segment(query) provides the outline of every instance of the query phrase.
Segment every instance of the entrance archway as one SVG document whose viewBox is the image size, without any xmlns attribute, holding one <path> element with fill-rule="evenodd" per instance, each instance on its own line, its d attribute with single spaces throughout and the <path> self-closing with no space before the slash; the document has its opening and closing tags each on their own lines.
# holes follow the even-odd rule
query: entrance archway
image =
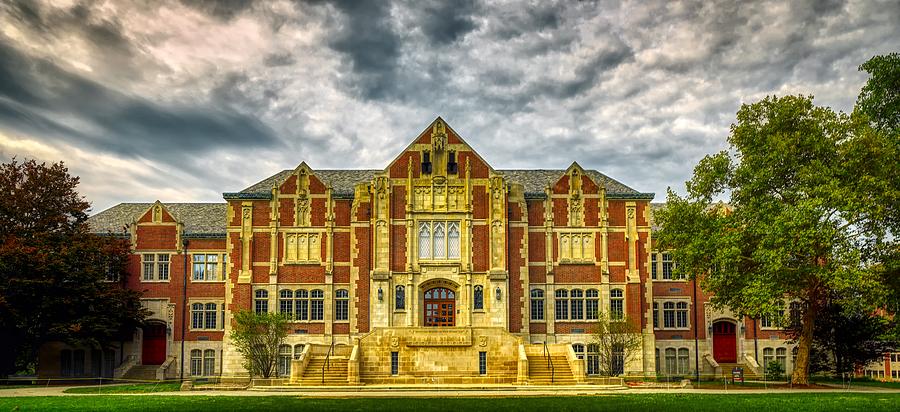
<svg viewBox="0 0 900 412">
<path fill-rule="evenodd" d="M 713 355 L 716 362 L 723 363 L 733 363 L 737 361 L 736 328 L 735 323 L 728 321 L 717 321 L 713 323 Z"/>
<path fill-rule="evenodd" d="M 425 291 L 424 296 L 424 322 L 425 326 L 455 326 L 455 319 L 456 309 L 455 304 L 456 294 L 453 290 L 442 287 L 435 287 Z"/>
<path fill-rule="evenodd" d="M 161 323 L 151 323 L 143 326 L 142 360 L 142 364 L 147 365 L 160 365 L 165 361 L 166 355 L 166 325 Z"/>
</svg>

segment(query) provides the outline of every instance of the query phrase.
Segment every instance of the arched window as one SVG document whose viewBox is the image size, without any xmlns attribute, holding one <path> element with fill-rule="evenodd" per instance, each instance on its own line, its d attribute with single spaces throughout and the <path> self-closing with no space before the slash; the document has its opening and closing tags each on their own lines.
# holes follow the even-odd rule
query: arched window
<svg viewBox="0 0 900 412">
<path fill-rule="evenodd" d="M 610 292 L 610 319 L 616 320 L 620 320 L 624 318 L 624 300 L 623 291 L 620 289 L 612 289 Z"/>
<path fill-rule="evenodd" d="M 443 222 L 433 222 L 434 242 L 433 252 L 435 259 L 446 259 L 446 250 L 445 223 Z"/>
<path fill-rule="evenodd" d="M 395 310 L 405 310 L 405 287 L 401 285 L 397 285 L 395 289 Z"/>
<path fill-rule="evenodd" d="M 268 313 L 268 291 L 259 289 L 255 291 L 255 313 Z"/>
<path fill-rule="evenodd" d="M 310 321 L 323 320 L 324 318 L 324 291 L 316 289 L 310 292 Z"/>
<path fill-rule="evenodd" d="M 295 344 L 293 348 L 293 358 L 299 360 L 302 353 L 304 349 L 304 344 Z"/>
<path fill-rule="evenodd" d="M 678 302 L 676 305 L 676 327 L 681 328 L 688 328 L 688 302 Z"/>
<path fill-rule="evenodd" d="M 532 289 L 530 293 L 531 299 L 531 305 L 530 309 L 531 315 L 531 320 L 535 321 L 544 320 L 544 291 L 540 289 Z"/>
<path fill-rule="evenodd" d="M 596 344 L 589 344 L 587 347 L 587 364 L 586 373 L 589 375 L 596 375 L 600 373 L 599 354 L 599 346 Z"/>
<path fill-rule="evenodd" d="M 599 291 L 595 289 L 588 289 L 585 294 L 586 294 L 585 309 L 586 319 L 590 320 L 594 320 L 598 319 L 599 315 Z"/>
<path fill-rule="evenodd" d="M 581 359 L 583 360 L 585 356 L 585 346 L 582 344 L 575 343 L 577 344 L 572 344 L 573 351 L 575 352 L 577 359 Z"/>
<path fill-rule="evenodd" d="M 205 303 L 205 320 L 204 329 L 216 329 L 218 324 L 217 321 L 217 303 Z"/>
<path fill-rule="evenodd" d="M 279 293 L 279 312 L 285 314 L 290 319 L 294 319 L 294 294 L 292 290 L 281 290 Z"/>
<path fill-rule="evenodd" d="M 347 290 L 343 289 L 335 290 L 335 321 L 345 321 L 349 319 L 349 295 Z"/>
<path fill-rule="evenodd" d="M 211 349 L 204 350 L 203 367 L 203 372 L 204 376 L 211 376 L 215 375 L 215 364 L 216 354 L 215 350 Z"/>
<path fill-rule="evenodd" d="M 675 302 L 663 302 L 663 308 L 664 328 L 674 328 L 676 323 L 675 322 Z"/>
<path fill-rule="evenodd" d="M 432 240 L 430 226 L 430 222 L 424 222 L 419 224 L 419 259 L 431 259 L 433 255 L 431 245 Z"/>
<path fill-rule="evenodd" d="M 568 319 L 569 312 L 568 309 L 568 291 L 563 289 L 555 290 L 555 320 L 564 320 Z"/>
<path fill-rule="evenodd" d="M 678 374 L 685 375 L 689 372 L 689 350 L 686 348 L 679 348 L 678 351 Z"/>
<path fill-rule="evenodd" d="M 455 222 L 448 222 L 448 259 L 458 259 L 460 256 L 460 238 L 459 223 Z"/>
<path fill-rule="evenodd" d="M 303 289 L 299 289 L 295 291 L 295 319 L 304 321 L 309 320 L 309 292 Z"/>
<path fill-rule="evenodd" d="M 666 373 L 671 375 L 677 373 L 677 352 L 675 348 L 665 348 L 665 355 Z"/>
<path fill-rule="evenodd" d="M 584 308 L 583 291 L 579 289 L 574 289 L 570 291 L 571 303 L 571 319 L 575 320 L 579 320 L 584 318 Z"/>
<path fill-rule="evenodd" d="M 202 351 L 198 349 L 195 349 L 190 351 L 190 372 L 192 376 L 202 376 L 203 374 L 202 368 L 203 364 Z"/>
<path fill-rule="evenodd" d="M 279 346 L 278 355 L 278 368 L 277 372 L 279 377 L 285 377 L 290 376 L 291 368 L 291 359 L 292 349 L 290 345 L 283 344 Z"/>
<path fill-rule="evenodd" d="M 479 285 L 474 286 L 473 307 L 476 310 L 484 310 L 484 299 L 483 286 Z"/>
<path fill-rule="evenodd" d="M 787 352 L 785 347 L 780 347 L 776 349 L 775 361 L 781 365 L 782 369 L 786 371 L 787 369 L 787 363 L 786 356 Z"/>
<path fill-rule="evenodd" d="M 68 349 L 64 349 L 60 351 L 60 375 L 66 377 L 72 376 L 73 372 L 72 351 Z"/>
<path fill-rule="evenodd" d="M 204 326 L 203 318 L 204 314 L 204 305 L 201 303 L 193 303 L 191 306 L 191 329 L 202 329 Z"/>
</svg>

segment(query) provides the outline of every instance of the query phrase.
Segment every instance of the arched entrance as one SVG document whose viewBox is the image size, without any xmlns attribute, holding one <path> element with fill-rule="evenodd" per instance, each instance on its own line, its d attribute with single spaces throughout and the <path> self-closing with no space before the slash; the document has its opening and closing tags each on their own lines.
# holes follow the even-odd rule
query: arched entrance
<svg viewBox="0 0 900 412">
<path fill-rule="evenodd" d="M 737 361 L 736 326 L 734 322 L 724 321 L 717 321 L 713 323 L 713 355 L 716 362 L 723 363 L 733 363 Z"/>
<path fill-rule="evenodd" d="M 162 323 L 149 323 L 143 327 L 142 362 L 145 365 L 160 365 L 165 361 L 166 355 L 166 325 Z"/>
<path fill-rule="evenodd" d="M 455 305 L 456 295 L 454 291 L 450 289 L 442 287 L 435 287 L 425 291 L 424 296 L 424 322 L 425 326 L 455 326 L 455 319 L 456 309 Z"/>
</svg>

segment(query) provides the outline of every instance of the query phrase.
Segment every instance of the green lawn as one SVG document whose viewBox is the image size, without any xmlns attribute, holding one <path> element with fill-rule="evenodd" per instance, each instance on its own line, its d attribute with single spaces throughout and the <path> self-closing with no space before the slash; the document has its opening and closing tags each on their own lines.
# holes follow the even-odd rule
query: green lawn
<svg viewBox="0 0 900 412">
<path fill-rule="evenodd" d="M 854 380 L 849 382 L 851 388 L 856 386 L 875 387 L 898 389 L 900 389 L 900 382 L 895 381 L 893 382 L 885 382 L 870 380 Z M 848 382 L 835 379 L 827 380 L 820 379 L 816 379 L 812 381 L 815 383 L 835 385 L 846 385 Z"/>
<path fill-rule="evenodd" d="M 100 385 L 85 387 L 81 387 L 71 388 L 64 391 L 65 393 L 86 394 L 94 394 L 98 393 L 107 394 L 142 393 L 165 392 L 180 391 L 181 382 L 159 382 L 161 383 L 139 384 L 115 385 Z"/>
<path fill-rule="evenodd" d="M 643 394 L 567 397 L 472 398 L 438 398 L 426 399 L 406 398 L 374 399 L 370 398 L 314 399 L 291 396 L 241 397 L 221 396 L 90 396 L 43 397 L 37 398 L 0 398 L 0 411 L 21 410 L 82 410 L 115 411 L 145 410 L 214 411 L 236 410 L 240 411 L 319 410 L 332 412 L 344 410 L 363 411 L 392 411 L 413 410 L 417 412 L 438 411 L 463 411 L 520 410 L 561 411 L 608 410 L 622 411 L 637 410 L 742 411 L 747 410 L 763 410 L 767 412 L 812 410 L 819 411 L 900 411 L 900 394 L 820 393 L 792 393 L 755 395 L 741 394 L 718 395 L 688 394 Z"/>
</svg>

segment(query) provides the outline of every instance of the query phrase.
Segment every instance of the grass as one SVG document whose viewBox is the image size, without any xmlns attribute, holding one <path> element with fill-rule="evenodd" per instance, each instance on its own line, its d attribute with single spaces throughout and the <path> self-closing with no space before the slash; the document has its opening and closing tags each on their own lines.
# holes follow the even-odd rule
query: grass
<svg viewBox="0 0 900 412">
<path fill-rule="evenodd" d="M 851 388 L 855 386 L 872 387 L 900 389 L 900 381 L 888 382 L 884 382 L 866 379 L 860 380 L 853 380 L 849 382 Z M 812 382 L 821 384 L 840 385 L 846 385 L 848 382 L 837 379 L 813 379 Z"/>
<path fill-rule="evenodd" d="M 0 410 L 77 410 L 120 411 L 143 410 L 218 411 L 228 410 L 245 411 L 263 410 L 267 411 L 292 410 L 314 411 L 319 410 L 332 412 L 344 410 L 361 411 L 392 411 L 413 410 L 417 412 L 440 411 L 540 410 L 555 411 L 613 410 L 617 411 L 642 410 L 740 411 L 747 410 L 763 410 L 767 412 L 812 410 L 819 411 L 900 411 L 900 394 L 844 393 L 792 393 L 788 394 L 640 394 L 597 396 L 553 397 L 461 398 L 377 398 L 317 399 L 287 396 L 234 397 L 230 396 L 112 396 L 108 395 L 16 398 L 0 398 Z"/>
<path fill-rule="evenodd" d="M 112 385 L 99 385 L 70 388 L 65 390 L 64 393 L 81 394 L 123 394 L 146 393 L 166 392 L 179 391 L 181 386 L 180 382 L 159 382 L 161 383 L 138 384 Z"/>
</svg>

